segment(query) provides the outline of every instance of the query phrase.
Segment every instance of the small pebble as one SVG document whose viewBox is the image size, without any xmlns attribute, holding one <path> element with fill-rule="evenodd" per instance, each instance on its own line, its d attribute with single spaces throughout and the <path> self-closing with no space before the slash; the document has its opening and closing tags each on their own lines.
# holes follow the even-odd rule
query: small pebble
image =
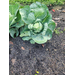
<svg viewBox="0 0 75 75">
<path fill-rule="evenodd" d="M 48 51 L 48 49 L 45 50 Z"/>
<path fill-rule="evenodd" d="M 54 51 L 57 51 L 57 49 L 54 49 Z"/>
<path fill-rule="evenodd" d="M 65 10 L 62 10 L 63 13 L 65 13 Z"/>
<path fill-rule="evenodd" d="M 60 20 L 60 18 L 53 18 L 53 20 L 57 20 L 56 21 Z"/>
</svg>

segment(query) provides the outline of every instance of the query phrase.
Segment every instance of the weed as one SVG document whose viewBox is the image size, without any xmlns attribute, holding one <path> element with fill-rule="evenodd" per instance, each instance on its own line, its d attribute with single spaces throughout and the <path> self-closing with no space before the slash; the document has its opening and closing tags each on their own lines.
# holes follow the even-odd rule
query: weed
<svg viewBox="0 0 75 75">
<path fill-rule="evenodd" d="M 58 28 L 54 30 L 55 34 L 59 35 L 65 31 L 63 30 L 64 31 L 60 31 L 61 28 L 59 26 Z"/>
<path fill-rule="evenodd" d="M 64 30 L 62 31 L 65 31 L 65 27 Z"/>
</svg>

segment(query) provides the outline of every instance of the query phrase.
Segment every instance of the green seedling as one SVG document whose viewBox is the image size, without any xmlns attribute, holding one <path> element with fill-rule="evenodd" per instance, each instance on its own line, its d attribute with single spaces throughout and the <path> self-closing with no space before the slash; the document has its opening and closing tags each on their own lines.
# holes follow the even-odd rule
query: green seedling
<svg viewBox="0 0 75 75">
<path fill-rule="evenodd" d="M 60 27 L 54 30 L 55 34 L 60 35 L 62 32 L 63 34 L 63 31 L 59 31 L 61 28 Z"/>
</svg>

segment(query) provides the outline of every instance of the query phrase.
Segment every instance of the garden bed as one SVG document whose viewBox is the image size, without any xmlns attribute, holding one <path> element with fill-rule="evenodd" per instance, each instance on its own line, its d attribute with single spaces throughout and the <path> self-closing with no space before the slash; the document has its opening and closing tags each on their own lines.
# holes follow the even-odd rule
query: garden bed
<svg viewBox="0 0 75 75">
<path fill-rule="evenodd" d="M 60 27 L 59 33 L 61 31 L 63 32 L 59 34 L 59 35 L 54 32 L 53 35 L 52 39 L 46 43 L 42 45 L 36 44 L 30 44 L 30 42 L 26 41 L 24 41 L 19 37 L 14 38 L 14 39 L 10 37 L 9 38 L 9 71 L 10 75 L 36 75 L 34 74 L 41 75 L 65 75 L 65 30 L 64 32 L 65 24 L 65 7 L 63 6 L 59 9 L 58 7 L 56 11 L 56 8 L 54 13 L 52 10 L 53 7 L 49 7 L 50 11 L 50 12 L 52 15 L 53 20 L 56 22 L 56 29 Z M 36 71 L 39 71 L 39 74 L 36 73 Z"/>
</svg>

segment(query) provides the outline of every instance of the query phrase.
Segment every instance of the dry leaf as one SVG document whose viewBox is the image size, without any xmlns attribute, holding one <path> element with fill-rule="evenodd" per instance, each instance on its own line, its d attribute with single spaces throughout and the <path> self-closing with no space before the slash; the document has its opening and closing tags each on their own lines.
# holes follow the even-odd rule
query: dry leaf
<svg viewBox="0 0 75 75">
<path fill-rule="evenodd" d="M 44 47 L 44 44 L 42 44 L 42 47 Z"/>
<path fill-rule="evenodd" d="M 12 41 L 8 41 L 10 42 L 8 43 L 13 45 L 13 42 Z"/>
<path fill-rule="evenodd" d="M 51 3 L 50 6 L 52 6 Z"/>
<path fill-rule="evenodd" d="M 29 50 L 31 50 L 30 48 Z"/>
<path fill-rule="evenodd" d="M 65 10 L 62 10 L 63 13 L 65 13 Z"/>
<path fill-rule="evenodd" d="M 57 23 L 55 23 L 56 25 L 57 27 Z"/>
<path fill-rule="evenodd" d="M 25 48 L 23 47 L 20 48 L 23 50 L 25 50 Z"/>
<path fill-rule="evenodd" d="M 11 62 L 12 60 L 12 65 L 14 65 L 16 60 L 17 59 L 12 59 Z"/>
</svg>

